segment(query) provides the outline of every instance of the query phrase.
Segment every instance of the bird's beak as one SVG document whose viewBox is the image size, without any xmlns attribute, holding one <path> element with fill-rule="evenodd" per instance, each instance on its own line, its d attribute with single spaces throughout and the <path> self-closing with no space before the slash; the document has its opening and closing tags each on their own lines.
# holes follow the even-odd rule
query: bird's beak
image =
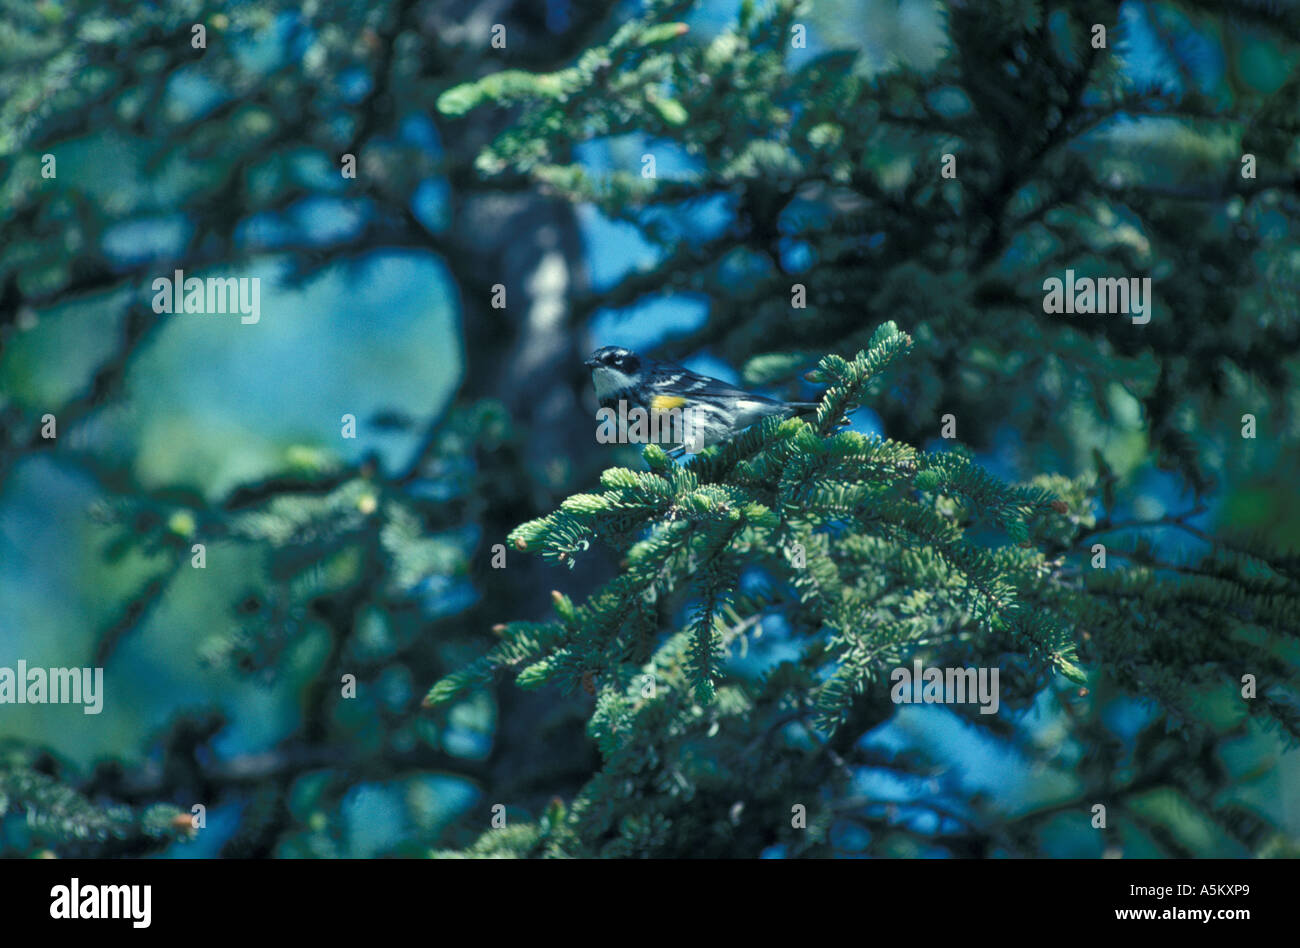
<svg viewBox="0 0 1300 948">
<path fill-rule="evenodd" d="M 593 358 L 589 358 L 584 361 L 584 365 L 589 368 L 593 369 L 599 364 L 598 361 Z"/>
</svg>

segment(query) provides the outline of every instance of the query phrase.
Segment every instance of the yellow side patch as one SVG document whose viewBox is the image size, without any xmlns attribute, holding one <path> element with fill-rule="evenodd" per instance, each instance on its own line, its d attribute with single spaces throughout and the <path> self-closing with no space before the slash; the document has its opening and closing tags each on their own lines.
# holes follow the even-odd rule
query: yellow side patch
<svg viewBox="0 0 1300 948">
<path fill-rule="evenodd" d="M 650 399 L 651 410 L 655 413 L 661 413 L 684 407 L 687 403 L 686 399 L 680 396 L 656 395 Z"/>
</svg>

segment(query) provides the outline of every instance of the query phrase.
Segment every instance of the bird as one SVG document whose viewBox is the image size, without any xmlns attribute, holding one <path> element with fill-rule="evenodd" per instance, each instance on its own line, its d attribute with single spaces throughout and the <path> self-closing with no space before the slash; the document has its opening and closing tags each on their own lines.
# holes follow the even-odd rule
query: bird
<svg viewBox="0 0 1300 948">
<path fill-rule="evenodd" d="M 686 433 L 681 445 L 670 453 L 697 452 L 722 441 L 767 417 L 800 415 L 816 411 L 817 402 L 788 402 L 744 391 L 718 379 L 696 373 L 676 364 L 645 357 L 621 346 L 604 346 L 595 350 L 584 363 L 590 370 L 600 408 L 619 413 L 622 440 L 627 440 L 624 421 L 634 409 L 640 409 L 653 420 L 680 410 Z"/>
</svg>

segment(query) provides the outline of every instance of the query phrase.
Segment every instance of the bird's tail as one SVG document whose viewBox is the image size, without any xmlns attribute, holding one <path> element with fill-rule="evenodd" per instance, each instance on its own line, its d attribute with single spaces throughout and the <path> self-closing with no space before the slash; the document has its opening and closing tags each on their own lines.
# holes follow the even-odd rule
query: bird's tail
<svg viewBox="0 0 1300 948">
<path fill-rule="evenodd" d="M 792 409 L 795 417 L 799 417 L 815 413 L 820 406 L 820 402 L 792 402 L 786 403 L 788 408 Z M 836 423 L 837 427 L 844 426 L 848 426 L 851 422 L 849 416 L 855 409 L 849 409 Z"/>
</svg>

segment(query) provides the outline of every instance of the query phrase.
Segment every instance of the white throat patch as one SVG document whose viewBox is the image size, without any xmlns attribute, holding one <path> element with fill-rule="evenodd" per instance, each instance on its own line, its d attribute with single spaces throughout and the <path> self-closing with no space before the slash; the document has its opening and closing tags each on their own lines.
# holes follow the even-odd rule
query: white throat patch
<svg viewBox="0 0 1300 948">
<path fill-rule="evenodd" d="M 635 385 L 635 376 L 629 376 L 615 369 L 602 365 L 594 368 L 592 374 L 597 400 L 608 398 Z"/>
</svg>

